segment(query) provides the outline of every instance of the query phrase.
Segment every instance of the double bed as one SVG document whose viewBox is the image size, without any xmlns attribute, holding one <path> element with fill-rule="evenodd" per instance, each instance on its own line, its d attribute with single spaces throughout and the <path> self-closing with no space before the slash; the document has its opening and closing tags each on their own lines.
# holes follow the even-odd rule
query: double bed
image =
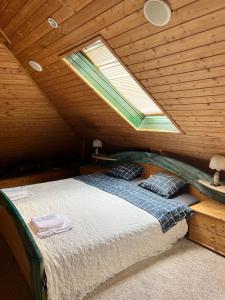
<svg viewBox="0 0 225 300">
<path fill-rule="evenodd" d="M 63 180 L 33 185 L 26 187 L 33 195 L 29 198 L 20 200 L 14 203 L 27 224 L 33 216 L 38 216 L 61 212 L 71 220 L 73 227 L 70 231 L 43 239 L 39 239 L 32 233 L 43 257 L 47 282 L 48 300 L 60 300 L 81 299 L 88 293 L 105 281 L 126 268 L 146 258 L 160 253 L 167 250 L 187 233 L 187 223 L 184 218 L 164 234 L 157 219 L 145 211 L 114 195 L 75 179 L 71 178 Z"/>
<path fill-rule="evenodd" d="M 12 202 L 8 199 L 4 193 L 0 193 L 0 209 L 3 234 L 12 250 L 36 300 L 61 300 L 82 299 L 98 286 L 113 276 L 140 261 L 163 252 L 171 248 L 177 241 L 185 236 L 188 230 L 188 226 L 185 217 L 179 220 L 170 229 L 163 232 L 162 227 L 158 219 L 148 212 L 113 193 L 107 192 L 83 181 L 79 177 L 25 186 L 32 196 Z M 32 217 L 52 214 L 59 213 L 66 215 L 70 220 L 73 226 L 72 230 L 43 239 L 38 238 L 29 227 L 29 222 Z M 149 173 L 163 170 L 169 173 L 165 169 L 152 167 L 148 164 L 145 168 Z M 132 184 L 137 186 L 137 179 Z M 145 172 L 145 176 L 150 175 Z"/>
</svg>

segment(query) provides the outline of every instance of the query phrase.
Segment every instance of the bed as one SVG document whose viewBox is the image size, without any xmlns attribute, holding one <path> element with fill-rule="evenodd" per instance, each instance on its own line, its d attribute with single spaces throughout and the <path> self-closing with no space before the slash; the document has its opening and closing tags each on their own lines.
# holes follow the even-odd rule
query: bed
<svg viewBox="0 0 225 300">
<path fill-rule="evenodd" d="M 0 210 L 2 232 L 14 254 L 29 286 L 34 294 L 35 300 L 62 300 L 81 299 L 102 283 L 128 267 L 148 257 L 156 255 L 167 250 L 188 232 L 187 220 L 183 219 L 167 231 L 163 232 L 160 223 L 154 216 L 114 194 L 109 193 L 75 178 L 68 179 L 32 185 L 26 187 L 33 195 L 29 198 L 12 203 L 2 192 Z M 72 221 L 73 230 L 41 240 L 34 235 L 27 225 L 31 217 L 44 215 L 59 212 L 63 213 Z M 143 164 L 145 171 L 145 176 L 160 170 L 169 171 L 149 164 Z M 189 192 L 202 197 L 195 189 L 191 188 Z"/>
<path fill-rule="evenodd" d="M 78 180 L 72 178 L 68 179 L 28 186 L 27 189 L 34 195 L 30 198 L 18 200 L 15 204 L 27 224 L 32 216 L 38 216 L 61 212 L 71 220 L 74 228 L 70 231 L 41 240 L 34 235 L 33 236 L 43 257 L 48 285 L 48 300 L 57 300 L 82 299 L 86 294 L 105 281 L 121 271 L 139 261 L 167 250 L 187 233 L 187 224 L 184 219 L 164 234 L 158 221 L 152 215 L 122 199 Z"/>
</svg>

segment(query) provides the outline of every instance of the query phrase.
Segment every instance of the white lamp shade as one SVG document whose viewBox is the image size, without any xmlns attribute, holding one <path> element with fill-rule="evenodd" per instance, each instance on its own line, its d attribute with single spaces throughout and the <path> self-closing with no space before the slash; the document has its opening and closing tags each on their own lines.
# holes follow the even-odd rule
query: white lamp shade
<svg viewBox="0 0 225 300">
<path fill-rule="evenodd" d="M 93 142 L 93 147 L 97 147 L 101 148 L 103 145 L 102 146 L 102 141 L 98 139 L 94 139 Z"/>
<path fill-rule="evenodd" d="M 214 170 L 221 171 L 221 170 L 225 170 L 225 157 L 221 155 L 216 155 L 212 156 L 212 157 L 210 161 L 209 167 Z"/>
</svg>

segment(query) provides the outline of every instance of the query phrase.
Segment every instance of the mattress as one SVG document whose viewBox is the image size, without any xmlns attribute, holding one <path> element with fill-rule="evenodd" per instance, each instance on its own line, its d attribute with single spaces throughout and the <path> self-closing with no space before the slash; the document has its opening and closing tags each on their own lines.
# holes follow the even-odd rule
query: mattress
<svg viewBox="0 0 225 300">
<path fill-rule="evenodd" d="M 163 233 L 160 225 L 156 218 L 145 211 L 116 196 L 77 180 L 73 178 L 28 186 L 25 188 L 33 194 L 30 198 L 13 201 L 26 222 L 29 223 L 31 217 L 40 216 L 52 213 L 65 214 L 71 221 L 74 227 L 70 231 L 41 240 L 32 233 L 37 244 L 43 256 L 48 288 L 48 300 L 78 300 L 82 298 L 102 283 L 128 267 L 144 259 L 158 254 L 171 248 L 174 243 L 185 235 L 188 229 L 186 220 L 179 221 L 176 225 L 167 232 Z"/>
<path fill-rule="evenodd" d="M 187 206 L 191 206 L 196 204 L 199 203 L 199 199 L 198 199 L 192 195 L 188 193 L 182 193 L 177 196 L 170 199 L 172 201 L 174 200 L 179 202 Z"/>
</svg>

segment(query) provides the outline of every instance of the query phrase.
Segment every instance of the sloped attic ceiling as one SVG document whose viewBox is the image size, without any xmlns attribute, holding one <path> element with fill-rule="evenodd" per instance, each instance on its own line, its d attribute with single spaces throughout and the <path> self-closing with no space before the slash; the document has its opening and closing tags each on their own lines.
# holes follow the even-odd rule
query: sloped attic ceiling
<svg viewBox="0 0 225 300">
<path fill-rule="evenodd" d="M 80 142 L 80 138 L 78 138 L 64 121 L 47 98 L 18 62 L 5 45 L 0 43 L 0 84 L 1 88 L 0 95 L 0 166 L 5 166 L 11 163 L 29 159 L 52 158 L 56 155 L 68 154 L 77 149 Z"/>
<path fill-rule="evenodd" d="M 9 47 L 64 117 L 73 128 L 88 139 L 98 136 L 110 147 L 119 148 L 130 148 L 155 149 L 191 158 L 208 160 L 213 153 L 225 154 L 225 69 L 224 65 L 225 57 L 225 0 L 169 0 L 168 2 L 172 9 L 172 18 L 168 25 L 161 27 L 152 26 L 143 16 L 143 0 L 106 0 L 28 1 L 1 1 L 0 12 L 0 26 L 5 32 L 11 41 Z M 59 55 L 68 50 L 100 34 L 104 38 L 130 70 L 142 83 L 167 113 L 180 127 L 184 133 L 178 134 L 143 132 L 137 132 L 118 115 L 66 66 Z M 41 63 L 44 69 L 42 73 L 34 72 L 28 68 L 27 61 L 32 58 Z M 59 24 L 59 29 L 52 29 L 48 24 L 47 19 L 51 15 Z"/>
</svg>

